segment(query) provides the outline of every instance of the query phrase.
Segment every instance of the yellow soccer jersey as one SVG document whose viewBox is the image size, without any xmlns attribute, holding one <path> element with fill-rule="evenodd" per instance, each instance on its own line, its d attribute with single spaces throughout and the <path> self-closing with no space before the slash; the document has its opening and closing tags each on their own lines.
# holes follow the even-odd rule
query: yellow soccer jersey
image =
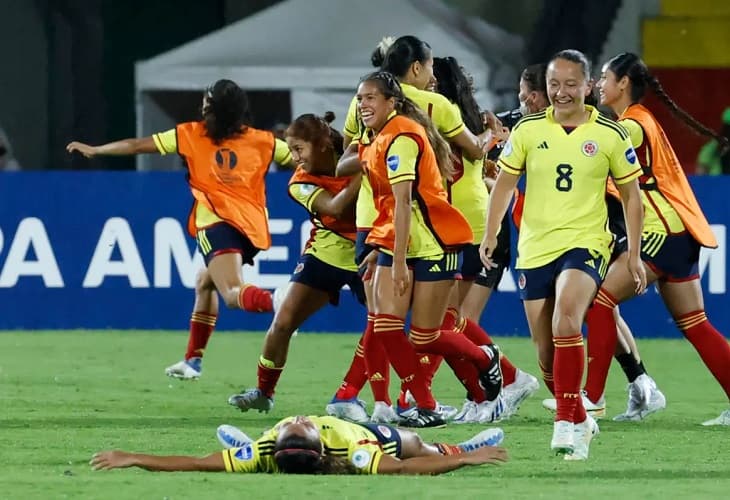
<svg viewBox="0 0 730 500">
<path fill-rule="evenodd" d="M 667 227 L 671 233 L 678 233 L 684 231 L 685 227 L 679 215 L 658 189 L 650 192 L 642 189 L 642 201 L 644 209 L 643 232 L 650 233 L 667 234 Z M 631 118 L 618 121 L 629 131 L 632 144 L 638 155 L 644 153 L 645 157 L 640 159 L 640 164 L 652 167 L 651 151 L 648 147 L 641 148 L 644 143 L 644 134 L 640 124 Z M 642 176 L 639 181 L 643 184 L 656 184 L 656 179 L 652 176 Z"/>
<path fill-rule="evenodd" d="M 395 455 L 395 445 L 390 445 L 383 448 L 374 434 L 364 427 L 359 425 L 328 416 L 322 417 L 310 416 L 309 418 L 317 425 L 326 454 L 344 457 L 357 468 L 361 474 L 377 474 L 378 466 L 383 454 Z M 275 473 L 279 472 L 278 468 L 274 459 L 274 450 L 278 434 L 278 429 L 281 424 L 293 419 L 290 417 L 279 422 L 255 442 L 240 448 L 234 448 L 222 451 L 222 455 L 225 466 L 226 472 L 253 473 Z"/>
<path fill-rule="evenodd" d="M 177 138 L 176 129 L 172 129 L 162 132 L 153 134 L 152 137 L 156 147 L 161 155 L 174 154 L 178 152 L 177 147 Z M 196 209 L 196 228 L 203 228 L 222 221 L 217 215 L 201 204 L 197 204 Z M 287 143 L 279 139 L 275 139 L 275 146 L 273 159 L 281 165 L 285 165 L 293 161 Z"/>
<path fill-rule="evenodd" d="M 316 199 L 325 189 L 313 184 L 294 183 L 289 186 L 289 192 L 293 199 L 302 205 L 312 216 L 311 220 L 314 226 L 314 232 L 311 236 L 304 253 L 313 255 L 318 259 L 332 266 L 349 271 L 358 271 L 355 262 L 355 243 L 325 227 L 314 215 L 313 204 Z"/>
<path fill-rule="evenodd" d="M 518 242 L 517 269 L 532 269 L 548 264 L 570 249 L 585 248 L 598 251 L 608 260 L 612 237 L 607 228 L 607 211 L 605 200 L 607 178 L 610 173 L 617 184 L 627 183 L 639 177 L 641 169 L 627 131 L 620 125 L 600 115 L 596 109 L 586 106 L 591 113 L 589 120 L 568 133 L 553 117 L 552 105 L 542 112 L 526 116 L 516 125 L 499 158 L 498 165 L 508 173 L 515 175 L 526 174 L 525 204 Z"/>
</svg>

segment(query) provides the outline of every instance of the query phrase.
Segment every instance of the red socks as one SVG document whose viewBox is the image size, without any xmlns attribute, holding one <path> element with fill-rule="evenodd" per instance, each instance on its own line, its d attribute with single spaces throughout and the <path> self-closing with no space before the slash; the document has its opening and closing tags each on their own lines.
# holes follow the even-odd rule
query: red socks
<svg viewBox="0 0 730 500">
<path fill-rule="evenodd" d="M 584 368 L 584 351 L 582 334 L 577 334 L 569 337 L 553 337 L 553 343 L 555 347 L 554 362 L 555 395 L 557 406 L 555 421 L 563 420 L 576 423 L 583 422 L 586 417 L 581 398 L 580 389 Z"/>
<path fill-rule="evenodd" d="M 390 406 L 391 402 L 388 392 L 389 386 L 390 364 L 388 360 L 388 355 L 382 343 L 378 339 L 374 338 L 374 327 L 375 315 L 368 313 L 367 325 L 363 339 L 364 353 L 364 359 L 370 387 L 375 401 L 381 401 Z"/>
<path fill-rule="evenodd" d="M 204 312 L 193 312 L 191 317 L 190 324 L 189 339 L 187 349 L 185 356 L 185 360 L 196 357 L 202 358 L 209 339 L 213 332 L 216 323 L 217 315 Z"/>
<path fill-rule="evenodd" d="M 554 397 L 555 395 L 555 390 L 553 372 L 548 370 L 541 361 L 538 361 L 539 366 L 542 376 L 544 382 L 547 388 Z"/>
<path fill-rule="evenodd" d="M 724 336 L 717 331 L 708 320 L 704 310 L 698 310 L 683 315 L 675 319 L 677 325 L 684 335 L 693 345 L 705 364 L 722 387 L 730 400 L 730 346 Z"/>
<path fill-rule="evenodd" d="M 475 344 L 463 335 L 458 334 L 453 331 L 442 331 L 438 328 L 432 329 L 424 329 L 412 324 L 409 337 L 417 351 L 432 354 L 439 354 L 445 357 L 463 357 L 476 364 L 480 370 L 486 369 L 490 360 L 489 356 Z"/>
<path fill-rule="evenodd" d="M 350 399 L 356 397 L 364 385 L 368 378 L 367 373 L 364 355 L 364 348 L 363 343 L 365 334 L 362 335 L 356 347 L 355 354 L 352 360 L 350 367 L 347 372 L 340 387 L 336 393 L 334 398 L 341 399 Z"/>
<path fill-rule="evenodd" d="M 272 312 L 273 310 L 272 294 L 268 291 L 249 284 L 246 284 L 241 286 L 239 293 L 238 300 L 239 307 L 243 310 L 250 312 Z"/>
<path fill-rule="evenodd" d="M 613 311 L 617 304 L 615 299 L 603 289 L 599 289 L 592 305 L 588 311 L 586 320 L 588 331 L 587 339 L 588 343 L 588 363 L 585 387 L 587 399 L 595 403 L 600 399 L 604 392 L 606 381 L 617 342 L 617 327 L 614 316 Z"/>
<path fill-rule="evenodd" d="M 461 318 L 459 329 L 469 340 L 478 346 L 481 345 L 493 344 L 492 340 L 485 330 L 476 322 L 467 318 Z M 502 371 L 503 381 L 503 387 L 512 384 L 516 379 L 516 368 L 503 353 L 500 357 L 500 366 Z"/>
<path fill-rule="evenodd" d="M 279 379 L 283 370 L 283 367 L 275 367 L 273 362 L 265 359 L 261 356 L 259 360 L 257 374 L 258 382 L 257 386 L 266 397 L 272 397 Z"/>
</svg>

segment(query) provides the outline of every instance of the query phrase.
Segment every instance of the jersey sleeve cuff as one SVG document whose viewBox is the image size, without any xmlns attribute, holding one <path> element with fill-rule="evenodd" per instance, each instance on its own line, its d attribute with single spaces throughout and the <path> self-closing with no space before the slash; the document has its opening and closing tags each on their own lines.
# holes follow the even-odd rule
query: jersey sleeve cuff
<svg viewBox="0 0 730 500">
<path fill-rule="evenodd" d="M 233 468 L 232 461 L 230 455 L 231 450 L 230 449 L 226 449 L 221 452 L 224 464 L 225 470 L 227 472 L 233 472 Z"/>
<path fill-rule="evenodd" d="M 520 175 L 524 173 L 524 167 L 520 169 L 517 169 L 511 166 L 502 160 L 500 159 L 498 162 L 498 167 L 499 165 L 500 169 L 504 170 L 508 173 L 515 175 Z"/>
<path fill-rule="evenodd" d="M 448 131 L 443 132 L 442 135 L 446 138 L 451 138 L 459 134 L 464 131 L 465 127 L 464 123 L 460 123 L 458 126 Z"/>
<path fill-rule="evenodd" d="M 617 184 L 624 184 L 629 182 L 639 177 L 642 173 L 642 169 L 640 167 L 635 170 L 631 172 L 631 173 L 621 177 L 615 177 L 613 181 Z"/>
<path fill-rule="evenodd" d="M 160 138 L 159 139 L 159 134 L 153 134 L 152 137 L 155 145 L 158 151 L 161 155 L 165 155 L 168 153 L 167 152 L 164 147 Z"/>
<path fill-rule="evenodd" d="M 411 173 L 405 173 L 407 174 L 402 174 L 390 177 L 389 181 L 391 185 L 403 182 L 410 181 L 415 181 L 415 175 Z"/>
</svg>

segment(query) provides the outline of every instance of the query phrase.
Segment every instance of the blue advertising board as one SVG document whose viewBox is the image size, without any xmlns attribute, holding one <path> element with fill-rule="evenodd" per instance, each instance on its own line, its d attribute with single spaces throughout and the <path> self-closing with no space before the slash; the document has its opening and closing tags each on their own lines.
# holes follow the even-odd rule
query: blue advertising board
<svg viewBox="0 0 730 500">
<path fill-rule="evenodd" d="M 0 329 L 68 329 L 72 328 L 187 329 L 194 296 L 195 274 L 204 264 L 185 228 L 185 220 L 192 201 L 183 172 L 45 172 L 0 172 Z M 286 282 L 308 237 L 310 226 L 306 213 L 285 194 L 289 173 L 273 173 L 266 178 L 273 247 L 257 257 L 255 265 L 243 267 L 246 281 L 271 289 Z M 719 331 L 730 332 L 730 310 L 727 291 L 728 273 L 726 261 L 730 212 L 726 199 L 730 189 L 730 177 L 692 178 L 693 187 L 721 244 L 718 249 L 701 252 L 702 282 L 708 314 Z M 528 330 L 512 273 L 507 273 L 486 309 L 481 322 L 490 333 L 526 336 Z M 644 295 L 622 306 L 622 313 L 638 336 L 679 336 L 656 291 L 652 288 Z M 365 310 L 344 290 L 339 308 L 328 306 L 306 322 L 301 331 L 355 332 L 363 329 Z M 273 316 L 225 309 L 221 303 L 220 330 L 266 330 Z"/>
</svg>

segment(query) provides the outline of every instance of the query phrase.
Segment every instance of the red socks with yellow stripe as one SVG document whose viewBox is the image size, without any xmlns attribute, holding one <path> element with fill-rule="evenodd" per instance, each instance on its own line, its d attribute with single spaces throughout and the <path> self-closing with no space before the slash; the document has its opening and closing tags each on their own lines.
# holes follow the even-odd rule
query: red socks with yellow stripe
<svg viewBox="0 0 730 500">
<path fill-rule="evenodd" d="M 554 368 L 553 366 L 555 394 L 557 409 L 555 420 L 560 421 L 562 420 L 577 423 L 585 421 L 586 415 L 582 402 L 580 391 L 584 368 L 585 357 L 582 334 L 577 334 L 572 336 L 560 337 L 553 337 L 554 351 Z"/>
</svg>

